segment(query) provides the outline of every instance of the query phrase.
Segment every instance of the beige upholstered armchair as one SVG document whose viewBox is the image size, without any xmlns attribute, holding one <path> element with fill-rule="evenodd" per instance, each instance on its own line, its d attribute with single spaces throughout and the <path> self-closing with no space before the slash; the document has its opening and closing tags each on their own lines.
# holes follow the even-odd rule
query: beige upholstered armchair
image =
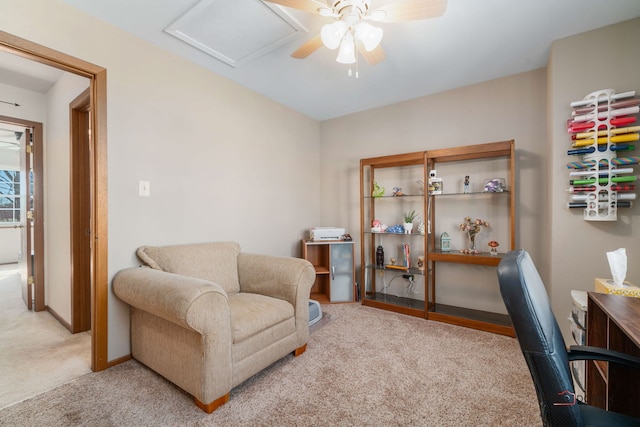
<svg viewBox="0 0 640 427">
<path fill-rule="evenodd" d="M 113 286 L 116 295 L 131 306 L 131 344 L 133 357 L 192 395 L 200 408 L 209 413 L 228 401 L 231 389 L 281 358 L 292 352 L 297 356 L 305 352 L 308 335 L 308 303 L 310 290 L 315 278 L 314 267 L 307 261 L 301 259 L 242 253 L 238 244 L 233 241 L 159 247 L 140 247 L 136 254 L 148 267 L 129 268 L 121 271 L 114 277 Z"/>
</svg>

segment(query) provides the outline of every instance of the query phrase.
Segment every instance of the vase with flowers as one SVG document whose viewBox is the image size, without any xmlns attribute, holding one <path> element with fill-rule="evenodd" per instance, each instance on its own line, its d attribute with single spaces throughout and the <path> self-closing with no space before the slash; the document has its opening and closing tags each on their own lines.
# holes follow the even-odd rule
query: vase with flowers
<svg viewBox="0 0 640 427">
<path fill-rule="evenodd" d="M 469 248 L 461 251 L 461 252 L 468 253 L 476 254 L 480 252 L 476 247 L 475 241 L 476 235 L 480 232 L 482 227 L 489 228 L 490 224 L 486 221 L 481 219 L 471 219 L 471 217 L 466 217 L 460 225 L 460 229 L 466 232 L 469 238 Z"/>
</svg>

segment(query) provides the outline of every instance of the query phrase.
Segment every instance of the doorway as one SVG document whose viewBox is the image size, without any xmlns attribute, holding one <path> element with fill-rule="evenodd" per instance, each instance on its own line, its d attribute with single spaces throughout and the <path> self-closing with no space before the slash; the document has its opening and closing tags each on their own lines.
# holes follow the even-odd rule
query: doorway
<svg viewBox="0 0 640 427">
<path fill-rule="evenodd" d="M 19 232 L 20 236 L 19 242 L 10 242 L 18 245 L 18 261 L 21 274 L 23 300 L 28 310 L 41 311 L 46 310 L 44 288 L 44 226 L 43 179 L 43 127 L 42 123 L 12 117 L 0 116 L 0 126 L 7 132 L 14 131 L 17 145 L 7 147 L 4 152 L 9 163 L 11 153 L 18 153 L 12 165 L 7 166 L 18 169 L 16 175 L 20 177 L 16 187 L 20 190 L 13 197 L 13 210 L 2 209 L 5 216 L 13 211 L 13 221 L 10 221 Z M 8 144 L 6 137 L 4 144 Z M 12 197 L 5 194 L 5 198 Z"/>
<path fill-rule="evenodd" d="M 94 372 L 109 368 L 107 327 L 108 319 L 108 274 L 107 251 L 108 247 L 107 184 L 107 167 L 106 110 L 106 69 L 4 32 L 0 31 L 0 50 L 79 75 L 90 79 L 89 98 L 89 120 L 92 125 L 90 138 L 92 142 L 92 149 L 89 160 L 90 179 L 88 185 L 90 189 L 90 223 L 89 240 L 91 247 L 89 256 L 90 264 L 90 293 L 91 309 L 90 313 L 91 333 L 91 368 Z"/>
</svg>

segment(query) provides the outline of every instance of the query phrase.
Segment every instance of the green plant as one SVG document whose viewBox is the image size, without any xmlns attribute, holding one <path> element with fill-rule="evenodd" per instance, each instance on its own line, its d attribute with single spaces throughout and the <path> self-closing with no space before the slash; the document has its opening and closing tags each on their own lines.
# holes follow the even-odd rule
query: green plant
<svg viewBox="0 0 640 427">
<path fill-rule="evenodd" d="M 415 210 L 410 211 L 412 212 L 407 212 L 403 211 L 402 213 L 404 221 L 404 223 L 412 223 L 417 216 L 418 216 L 415 211 Z"/>
</svg>

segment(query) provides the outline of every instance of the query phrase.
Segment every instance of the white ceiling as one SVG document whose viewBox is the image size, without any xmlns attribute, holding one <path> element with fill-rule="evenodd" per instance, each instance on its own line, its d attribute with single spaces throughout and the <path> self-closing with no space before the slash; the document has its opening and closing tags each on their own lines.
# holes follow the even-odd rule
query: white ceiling
<svg viewBox="0 0 640 427">
<path fill-rule="evenodd" d="M 319 121 L 539 68 L 546 65 L 551 43 L 555 40 L 640 16 L 640 0 L 449 0 L 444 16 L 427 20 L 398 23 L 380 24 L 384 31 L 382 45 L 386 52 L 386 60 L 372 67 L 363 60 L 359 61 L 359 79 L 347 76 L 347 66 L 335 62 L 336 52 L 322 47 L 304 60 L 290 58 L 292 52 L 319 32 L 322 25 L 332 20 L 278 5 L 291 18 L 307 30 L 296 33 L 293 39 L 263 55 L 233 66 L 190 45 L 167 33 L 165 29 L 198 5 L 202 6 L 201 0 L 61 0 L 66 3 L 241 84 Z M 256 13 L 242 13 L 243 8 L 235 8 L 233 13 L 228 13 L 228 20 L 243 28 L 242 37 L 251 38 L 253 25 L 245 19 L 256 19 Z M 199 21 L 200 28 L 212 37 L 232 37 L 219 16 L 213 16 L 211 30 Z M 229 1 L 250 9 L 262 0 L 204 0 L 222 10 Z M 585 65 L 597 58 L 593 52 L 585 52 Z M 262 31 L 260 37 L 264 37 L 265 25 L 254 25 Z M 0 69 L 0 83 L 7 73 Z M 372 0 L 372 8 L 376 7 L 381 0 Z M 0 58 L 0 68 L 4 68 L 4 59 Z"/>
</svg>

